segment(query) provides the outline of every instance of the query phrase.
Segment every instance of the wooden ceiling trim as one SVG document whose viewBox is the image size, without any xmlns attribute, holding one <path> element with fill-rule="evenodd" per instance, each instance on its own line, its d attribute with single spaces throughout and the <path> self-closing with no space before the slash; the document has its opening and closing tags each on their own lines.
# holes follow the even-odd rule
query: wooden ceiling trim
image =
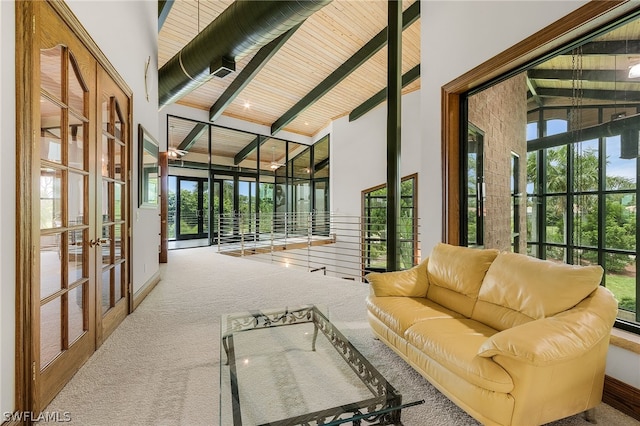
<svg viewBox="0 0 640 426">
<path fill-rule="evenodd" d="M 327 93 L 351 73 L 365 62 L 386 45 L 387 39 L 387 27 L 380 32 L 326 78 L 279 118 L 275 121 L 271 127 L 271 134 L 275 134 L 282 129 L 299 115 L 303 111 Z M 412 5 L 407 8 L 403 14 L 402 19 L 402 28 L 404 29 L 408 27 L 420 17 L 420 1 L 415 1 Z"/>
<path fill-rule="evenodd" d="M 227 88 L 224 92 L 212 106 L 209 111 L 209 121 L 215 121 L 229 105 L 244 89 L 266 64 L 289 39 L 302 24 L 299 24 L 277 38 L 260 49 Z"/>
</svg>

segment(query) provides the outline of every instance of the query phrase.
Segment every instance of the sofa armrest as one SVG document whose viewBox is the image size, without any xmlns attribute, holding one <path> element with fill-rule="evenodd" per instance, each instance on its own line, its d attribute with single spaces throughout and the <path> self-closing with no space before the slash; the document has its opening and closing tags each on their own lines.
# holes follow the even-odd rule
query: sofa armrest
<svg viewBox="0 0 640 426">
<path fill-rule="evenodd" d="M 536 366 L 544 366 L 567 361 L 576 358 L 589 351 L 604 339 L 608 339 L 617 314 L 617 302 L 609 290 L 599 287 L 588 297 L 571 309 L 551 317 L 537 320 L 496 333 L 481 345 L 477 354 L 482 357 L 491 357 L 499 355 L 518 360 Z"/>
<path fill-rule="evenodd" d="M 395 297 L 401 296 L 408 297 L 425 297 L 429 286 L 429 282 L 427 272 L 428 258 L 419 264 L 408 270 L 382 273 L 374 272 L 368 274 L 364 277 L 371 285 L 371 289 L 374 295 L 378 297 L 390 296 Z"/>
</svg>

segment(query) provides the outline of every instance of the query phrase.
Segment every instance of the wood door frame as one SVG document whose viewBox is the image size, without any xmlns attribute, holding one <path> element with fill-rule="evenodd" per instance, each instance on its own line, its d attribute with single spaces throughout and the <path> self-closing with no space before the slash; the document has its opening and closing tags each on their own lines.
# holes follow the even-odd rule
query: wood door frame
<svg viewBox="0 0 640 426">
<path fill-rule="evenodd" d="M 547 55 L 571 42 L 587 35 L 635 10 L 640 9 L 640 4 L 626 0 L 601 1 L 593 0 L 571 13 L 445 85 L 441 89 L 441 131 L 442 139 L 441 150 L 442 172 L 442 241 L 459 246 L 461 234 L 461 219 L 460 202 L 462 178 L 460 167 L 460 149 L 462 126 L 461 107 L 465 93 L 500 76 L 519 68 L 536 59 Z"/>
<path fill-rule="evenodd" d="M 31 312 L 35 302 L 32 298 L 32 286 L 31 278 L 34 271 L 32 260 L 36 255 L 32 248 L 34 238 L 40 233 L 32 219 L 34 200 L 37 195 L 34 190 L 34 183 L 37 178 L 34 165 L 38 155 L 35 151 L 39 129 L 38 123 L 34 123 L 33 110 L 39 102 L 40 87 L 34 84 L 34 77 L 38 71 L 33 69 L 37 61 L 39 7 L 44 7 L 42 2 L 25 2 L 15 2 L 16 24 L 15 60 L 16 78 L 16 199 L 16 315 L 15 396 L 16 404 L 15 409 L 19 412 L 31 411 L 38 399 L 34 384 L 35 370 L 32 349 L 35 325 L 31 321 Z M 133 109 L 133 92 L 118 73 L 80 22 L 64 2 L 46 0 L 46 4 L 55 12 L 84 46 L 131 100 L 130 108 Z M 128 138 L 131 142 L 127 154 L 129 165 L 132 156 L 131 147 L 133 143 L 131 131 Z M 126 196 L 131 200 L 130 178 L 129 177 Z M 129 278 L 131 271 L 131 252 L 128 256 Z M 131 201 L 126 213 L 130 219 Z M 126 246 L 131 247 L 131 237 L 127 236 L 130 243 Z M 128 116 L 130 130 L 132 118 Z M 128 284 L 130 295 L 131 279 Z"/>
<path fill-rule="evenodd" d="M 159 256 L 159 263 L 168 263 L 168 184 L 169 176 L 168 151 L 161 151 L 159 154 L 160 182 L 160 221 L 161 225 L 160 234 L 161 246 Z"/>
</svg>

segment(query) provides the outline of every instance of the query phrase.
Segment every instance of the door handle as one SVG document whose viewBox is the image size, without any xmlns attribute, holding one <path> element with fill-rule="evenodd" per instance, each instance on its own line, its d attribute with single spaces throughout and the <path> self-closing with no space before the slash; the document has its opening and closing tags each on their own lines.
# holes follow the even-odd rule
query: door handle
<svg viewBox="0 0 640 426">
<path fill-rule="evenodd" d="M 101 244 L 101 241 L 99 240 L 90 239 L 89 244 L 90 248 L 91 248 L 102 245 Z"/>
</svg>

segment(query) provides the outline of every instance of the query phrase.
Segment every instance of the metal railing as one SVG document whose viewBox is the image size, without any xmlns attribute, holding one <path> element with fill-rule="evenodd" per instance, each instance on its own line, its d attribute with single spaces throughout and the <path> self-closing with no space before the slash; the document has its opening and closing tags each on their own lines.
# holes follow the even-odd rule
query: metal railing
<svg viewBox="0 0 640 426">
<path fill-rule="evenodd" d="M 343 215 L 325 212 L 298 213 L 293 212 L 281 213 L 243 214 L 224 214 L 217 217 L 215 239 L 219 253 L 236 256 L 249 256 L 254 260 L 283 264 L 284 266 L 302 268 L 310 272 L 322 271 L 325 275 L 360 281 L 367 272 L 384 270 L 386 260 L 386 231 L 379 218 Z M 402 218 L 399 222 L 399 232 L 401 236 L 400 254 L 402 269 L 410 267 L 419 261 L 418 239 L 419 234 L 416 222 L 413 218 Z"/>
</svg>

